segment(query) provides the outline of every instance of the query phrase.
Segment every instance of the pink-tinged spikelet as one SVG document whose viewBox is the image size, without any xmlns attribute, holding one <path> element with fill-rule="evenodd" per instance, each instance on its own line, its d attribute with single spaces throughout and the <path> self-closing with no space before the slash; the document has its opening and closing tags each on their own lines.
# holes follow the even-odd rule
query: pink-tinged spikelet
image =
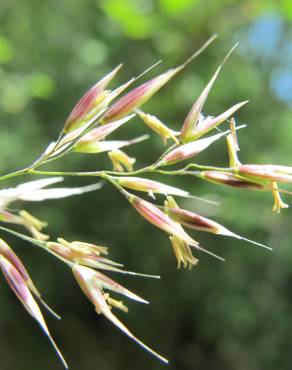
<svg viewBox="0 0 292 370">
<path fill-rule="evenodd" d="M 159 164 L 164 165 L 173 164 L 190 158 L 194 157 L 200 153 L 208 147 L 214 142 L 221 138 L 226 133 L 220 133 L 209 137 L 198 140 L 179 146 L 168 153 L 162 158 Z"/>
<path fill-rule="evenodd" d="M 224 259 L 209 251 L 204 249 L 200 246 L 198 242 L 191 238 L 184 230 L 179 223 L 170 218 L 168 215 L 153 204 L 133 195 L 129 195 L 128 199 L 141 216 L 149 222 L 164 231 L 172 237 L 170 238 L 176 237 L 181 241 L 218 259 L 224 261 Z"/>
<path fill-rule="evenodd" d="M 161 356 L 146 345 L 133 335 L 117 317 L 111 311 L 110 307 L 113 306 L 127 312 L 126 306 L 120 301 L 110 298 L 108 294 L 103 292 L 103 288 L 114 290 L 131 298 L 142 302 L 146 302 L 139 297 L 135 295 L 103 275 L 92 269 L 78 265 L 74 265 L 72 269 L 74 275 L 80 287 L 89 300 L 94 304 L 97 314 L 102 314 L 121 330 L 123 332 L 143 348 L 163 362 L 168 364 L 168 360 Z"/>
<path fill-rule="evenodd" d="M 129 200 L 133 206 L 143 218 L 147 219 L 146 220 L 167 233 L 171 235 L 175 235 L 190 245 L 197 247 L 198 243 L 194 240 L 175 222 L 166 214 L 153 204 L 135 196 L 131 196 Z"/>
<path fill-rule="evenodd" d="M 2 239 L 0 239 L 0 255 L 1 255 L 7 259 L 12 265 L 14 265 L 21 275 L 22 277 L 26 282 L 30 280 L 29 274 L 28 273 L 20 259 L 18 257 L 5 241 Z"/>
<path fill-rule="evenodd" d="M 142 84 L 131 91 L 116 101 L 108 110 L 103 117 L 103 122 L 108 122 L 112 121 L 122 117 L 131 112 L 142 105 L 148 100 L 161 88 L 173 77 L 184 68 L 202 52 L 205 48 L 209 46 L 218 35 L 213 35 L 203 46 L 181 65 L 175 68 L 172 68 L 165 72 Z"/>
<path fill-rule="evenodd" d="M 155 181 L 143 178 L 122 176 L 120 177 L 116 177 L 115 180 L 118 184 L 122 186 L 130 189 L 149 193 L 151 196 L 153 193 L 168 194 L 175 195 L 184 197 L 188 197 L 190 194 L 187 192 L 178 188 L 167 185 L 160 182 Z"/>
<path fill-rule="evenodd" d="M 86 143 L 91 142 L 95 142 L 99 141 L 103 139 L 115 131 L 125 123 L 131 119 L 135 116 L 134 114 L 123 118 L 123 119 L 95 128 L 88 133 L 83 136 L 82 137 L 76 144 L 76 146 L 81 145 L 86 145 Z"/>
<path fill-rule="evenodd" d="M 219 184 L 225 185 L 237 188 L 247 189 L 254 190 L 265 190 L 265 185 L 254 182 L 252 180 L 245 178 L 241 176 L 238 176 L 228 172 L 214 171 L 208 170 L 206 171 L 201 171 L 200 173 L 200 177 L 214 183 Z"/>
<path fill-rule="evenodd" d="M 35 286 L 22 262 L 19 258 L 7 243 L 2 239 L 0 239 L 0 255 L 1 255 L 13 265 L 18 271 L 29 289 L 38 299 L 43 305 L 55 318 L 60 319 L 60 315 L 59 317 L 47 304 L 42 298 L 41 294 L 40 293 Z"/>
<path fill-rule="evenodd" d="M 218 223 L 212 220 L 202 216 L 198 214 L 184 209 L 176 208 L 166 208 L 165 211 L 170 217 L 170 218 L 184 226 L 192 229 L 199 230 L 216 234 L 228 236 L 243 240 L 270 250 L 270 248 L 260 243 L 253 241 L 241 236 L 234 233 Z"/>
<path fill-rule="evenodd" d="M 222 64 L 216 71 L 214 75 L 205 88 L 201 94 L 197 99 L 193 105 L 186 118 L 182 127 L 181 134 L 181 139 L 183 142 L 188 141 L 188 140 L 192 135 L 192 133 L 198 122 L 200 117 L 203 106 L 215 81 L 218 76 L 220 71 L 222 67 Z"/>
<path fill-rule="evenodd" d="M 115 102 L 108 110 L 103 117 L 103 122 L 109 122 L 121 118 L 134 110 L 142 105 L 148 100 L 176 74 L 181 70 L 181 67 L 177 67 L 179 68 L 172 69 L 146 82 L 132 90 L 128 93 Z"/>
<path fill-rule="evenodd" d="M 69 368 L 67 364 L 51 335 L 44 320 L 43 316 L 26 282 L 21 274 L 15 266 L 7 259 L 2 255 L 0 255 L 0 267 L 7 282 L 12 290 L 29 313 L 39 324 L 49 339 L 54 348 L 63 364 L 66 369 Z"/>
<path fill-rule="evenodd" d="M 197 139 L 204 135 L 216 127 L 221 123 L 228 119 L 231 116 L 238 110 L 243 106 L 248 103 L 248 101 L 244 101 L 236 104 L 231 107 L 219 115 L 215 117 L 209 117 L 203 118 L 200 120 L 190 136 L 188 137 L 188 141 L 192 141 Z"/>
<path fill-rule="evenodd" d="M 84 141 L 77 142 L 77 143 L 73 148 L 75 152 L 96 154 L 97 153 L 105 152 L 109 151 L 113 151 L 129 145 L 135 144 L 145 140 L 148 139 L 148 135 L 143 135 L 141 136 L 133 139 L 127 140 L 121 140 L 99 141 L 94 141 L 96 140 L 83 142 Z"/>
<path fill-rule="evenodd" d="M 239 172 L 243 175 L 270 181 L 275 181 L 285 183 L 292 183 L 292 167 L 277 165 L 265 165 L 245 164 L 247 165 L 242 165 L 238 167 Z"/>
<path fill-rule="evenodd" d="M 182 142 L 187 142 L 192 141 L 200 137 L 222 122 L 224 121 L 238 109 L 247 102 L 244 102 L 237 104 L 232 107 L 225 112 L 215 118 L 211 117 L 204 118 L 202 114 L 202 109 L 207 99 L 211 89 L 221 70 L 224 64 L 230 55 L 237 45 L 237 43 L 228 53 L 223 62 L 217 69 L 215 73 L 209 82 L 195 102 L 192 107 L 186 118 L 182 127 L 180 138 Z"/>
<path fill-rule="evenodd" d="M 81 99 L 76 104 L 66 120 L 64 128 L 64 132 L 69 132 L 74 130 L 80 126 L 80 124 L 90 111 L 95 108 L 98 103 L 102 101 L 102 93 L 106 87 L 115 76 L 118 71 L 122 65 L 120 65 L 117 67 L 107 75 L 99 81 L 85 93 Z"/>
</svg>

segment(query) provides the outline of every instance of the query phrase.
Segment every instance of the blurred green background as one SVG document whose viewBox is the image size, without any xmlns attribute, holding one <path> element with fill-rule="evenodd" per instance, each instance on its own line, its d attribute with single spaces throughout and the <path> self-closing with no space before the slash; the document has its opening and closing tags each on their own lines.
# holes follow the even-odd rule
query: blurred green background
<svg viewBox="0 0 292 370">
<path fill-rule="evenodd" d="M 193 101 L 236 41 L 241 42 L 226 64 L 206 104 L 205 113 L 217 114 L 239 101 L 249 99 L 250 103 L 237 114 L 237 122 L 249 126 L 238 134 L 241 146 L 240 159 L 246 163 L 275 163 L 291 165 L 292 118 L 292 4 L 290 0 L 263 1 L 259 0 L 61 0 L 1 0 L 0 5 L 0 122 L 1 174 L 18 169 L 32 162 L 57 135 L 74 103 L 95 81 L 121 62 L 125 64 L 116 81 L 120 83 L 141 72 L 160 58 L 164 63 L 149 73 L 149 77 L 181 62 L 216 31 L 220 38 L 197 60 L 159 92 L 145 107 L 145 111 L 157 115 L 177 131 Z M 180 205 L 211 217 L 240 234 L 268 244 L 276 249 L 272 253 L 234 239 L 193 233 L 203 246 L 227 258 L 224 264 L 199 253 L 200 264 L 191 271 L 178 269 L 167 237 L 142 219 L 109 185 L 97 192 L 73 198 L 24 206 L 38 217 L 49 221 L 51 236 L 100 243 L 110 246 L 112 259 L 122 262 L 131 270 L 161 275 L 160 281 L 111 275 L 152 303 L 148 306 L 129 303 L 130 313 L 118 315 L 135 334 L 170 360 L 169 370 L 223 369 L 228 370 L 291 369 L 292 313 L 292 284 L 291 210 L 286 210 L 279 215 L 271 214 L 272 200 L 269 194 L 244 192 L 211 185 L 192 178 L 165 178 L 170 184 L 182 187 L 199 196 L 208 196 L 221 202 L 219 208 L 191 200 L 180 200 Z M 60 323 L 47 316 L 48 323 L 72 369 L 81 370 L 162 369 L 167 368 L 144 352 L 103 318 L 96 315 L 92 306 L 83 295 L 67 268 L 46 254 L 14 238 L 7 238 L 28 268 L 35 282 L 47 300 L 64 318 Z M 36 323 L 29 317 L 1 278 L 0 293 L 0 370 L 47 370 L 62 368 L 52 349 Z M 55 170 L 94 170 L 110 164 L 104 155 L 73 155 L 51 166 Z M 161 141 L 153 134 L 149 142 L 129 148 L 126 152 L 138 158 L 137 167 L 155 160 L 161 150 Z M 222 140 L 196 159 L 200 164 L 227 165 L 225 144 Z M 133 137 L 148 130 L 137 120 L 120 133 L 126 137 Z M 91 183 L 92 179 L 65 179 L 68 186 Z"/>
</svg>

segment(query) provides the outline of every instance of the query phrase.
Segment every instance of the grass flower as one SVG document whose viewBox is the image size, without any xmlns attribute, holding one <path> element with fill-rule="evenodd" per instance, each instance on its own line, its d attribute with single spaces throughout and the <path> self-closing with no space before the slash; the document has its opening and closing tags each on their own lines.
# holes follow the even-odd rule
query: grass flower
<svg viewBox="0 0 292 370">
<path fill-rule="evenodd" d="M 146 114 L 140 110 L 136 110 L 139 116 L 142 120 L 148 127 L 159 135 L 160 135 L 165 145 L 167 144 L 167 139 L 172 139 L 178 145 L 179 141 L 176 136 L 177 136 L 181 133 L 173 130 L 168 127 L 163 123 L 156 117 L 152 115 L 148 114 Z"/>
<path fill-rule="evenodd" d="M 134 114 L 127 116 L 117 121 L 101 126 L 99 126 L 93 129 L 86 134 L 81 137 L 75 144 L 75 148 L 81 147 L 86 148 L 86 146 L 92 146 L 93 144 L 102 140 L 115 131 L 135 116 L 135 114 Z"/>
<path fill-rule="evenodd" d="M 107 96 L 109 93 L 104 90 L 118 72 L 122 65 L 119 65 L 112 71 L 107 75 L 95 84 L 76 104 L 66 120 L 64 128 L 64 132 L 69 132 L 74 130 L 82 125 L 87 116 L 91 113 L 94 108 L 98 107 Z"/>
<path fill-rule="evenodd" d="M 190 245 L 176 235 L 171 235 L 170 238 L 174 253 L 177 260 L 177 266 L 178 270 L 181 266 L 181 264 L 182 264 L 184 268 L 189 267 L 190 270 L 195 264 L 196 266 L 199 261 L 196 257 L 194 257 L 191 250 Z M 172 196 L 168 196 L 164 204 L 165 208 L 178 208 L 177 204 Z M 183 230 L 181 225 L 177 222 L 177 227 L 182 229 Z"/>
<path fill-rule="evenodd" d="M 75 145 L 73 151 L 81 153 L 94 154 L 103 152 L 107 152 L 119 149 L 124 147 L 127 146 L 138 143 L 147 139 L 148 139 L 148 135 L 142 135 L 142 136 L 132 139 L 128 140 L 124 140 L 102 141 L 89 141 L 85 143 Z"/>
<path fill-rule="evenodd" d="M 155 181 L 143 178 L 136 177 L 132 176 L 131 177 L 125 176 L 120 177 L 116 177 L 114 178 L 117 183 L 123 187 L 133 190 L 139 191 L 146 192 L 153 198 L 155 193 L 167 195 L 169 194 L 184 197 L 190 196 L 189 192 L 182 190 L 178 188 L 167 185 L 160 182 Z"/>
<path fill-rule="evenodd" d="M 7 259 L 18 271 L 21 275 L 26 284 L 29 289 L 38 299 L 50 313 L 58 319 L 60 319 L 60 316 L 55 313 L 45 302 L 42 298 L 42 297 L 29 275 L 25 267 L 19 258 L 11 248 L 4 240 L 0 238 L 0 255 L 1 255 Z"/>
<path fill-rule="evenodd" d="M 162 230 L 168 234 L 172 237 L 174 236 L 183 242 L 195 248 L 213 256 L 218 259 L 223 260 L 222 258 L 202 248 L 197 241 L 190 237 L 178 223 L 171 218 L 163 211 L 159 208 L 153 204 L 133 195 L 129 195 L 128 199 L 132 205 L 141 216 L 149 222 L 155 226 Z"/>
<path fill-rule="evenodd" d="M 239 173 L 244 176 L 256 179 L 260 179 L 268 181 L 274 181 L 284 183 L 292 183 L 292 167 L 277 165 L 266 165 L 246 164 L 238 167 Z"/>
<path fill-rule="evenodd" d="M 108 155 L 112 163 L 114 171 L 120 172 L 124 172 L 125 170 L 129 172 L 133 171 L 133 166 L 137 159 L 129 156 L 124 152 L 118 149 L 114 149 L 116 150 L 111 151 Z"/>
<path fill-rule="evenodd" d="M 65 368 L 69 368 L 65 360 L 53 339 L 49 331 L 39 307 L 31 292 L 32 289 L 35 294 L 34 287 L 32 284 L 26 271 L 20 261 L 17 257 L 11 250 L 7 249 L 7 245 L 1 241 L 0 254 L 0 267 L 5 278 L 11 289 L 31 316 L 38 322 L 44 332 L 48 337 L 50 341 L 57 353 L 63 364 Z"/>
<path fill-rule="evenodd" d="M 212 87 L 218 76 L 225 62 L 228 58 L 234 49 L 238 45 L 236 44 L 229 52 L 225 58 L 223 62 L 217 69 L 215 73 L 193 105 L 191 109 L 186 118 L 182 127 L 180 138 L 182 142 L 186 142 L 195 140 L 202 136 L 209 131 L 214 128 L 229 117 L 235 112 L 242 106 L 247 103 L 246 101 L 237 104 L 230 108 L 226 111 L 215 118 L 211 117 L 204 118 L 204 116 L 202 113 L 202 109 L 207 99 Z"/>
<path fill-rule="evenodd" d="M 164 363 L 168 363 L 168 360 L 163 357 L 142 342 L 131 333 L 125 326 L 112 312 L 111 308 L 115 307 L 123 311 L 128 312 L 122 301 L 118 301 L 110 297 L 108 293 L 104 293 L 104 289 L 111 290 L 126 296 L 129 298 L 142 303 L 146 303 L 148 302 L 139 297 L 111 279 L 96 271 L 87 267 L 75 265 L 72 268 L 73 273 L 81 289 L 87 297 L 93 304 L 97 313 L 102 314 L 123 332 L 129 337 L 137 343 L 144 349 L 156 357 Z"/>
<path fill-rule="evenodd" d="M 230 186 L 236 188 L 252 190 L 267 190 L 267 188 L 265 185 L 254 181 L 251 179 L 241 176 L 229 172 L 209 170 L 205 170 L 200 172 L 199 176 L 204 179 L 211 182 L 216 184 L 220 184 Z"/>
<path fill-rule="evenodd" d="M 168 153 L 160 160 L 159 165 L 168 165 L 172 164 L 195 157 L 208 147 L 214 142 L 220 139 L 226 133 L 219 133 L 212 136 L 181 145 L 175 148 Z"/>
<path fill-rule="evenodd" d="M 195 53 L 181 65 L 175 68 L 172 68 L 161 74 L 140 85 L 123 96 L 114 103 L 106 112 L 103 117 L 103 122 L 109 122 L 121 118 L 130 113 L 136 108 L 140 107 L 146 102 L 158 91 L 170 80 L 183 69 L 205 49 L 216 37 L 216 35 L 214 35 Z"/>
<path fill-rule="evenodd" d="M 202 216 L 198 214 L 184 209 L 178 208 L 165 208 L 165 211 L 169 216 L 172 219 L 184 226 L 192 229 L 199 230 L 216 234 L 228 236 L 232 237 L 252 243 L 267 249 L 272 250 L 267 246 L 257 242 L 253 241 L 234 233 L 218 223 L 214 221 Z"/>
</svg>

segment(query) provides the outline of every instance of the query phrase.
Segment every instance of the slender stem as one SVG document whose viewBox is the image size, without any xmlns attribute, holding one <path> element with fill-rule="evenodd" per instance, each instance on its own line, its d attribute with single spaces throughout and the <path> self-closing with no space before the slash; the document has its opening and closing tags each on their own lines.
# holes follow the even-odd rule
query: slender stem
<svg viewBox="0 0 292 370">
<path fill-rule="evenodd" d="M 146 173 L 150 173 L 155 171 L 155 169 L 154 165 L 150 165 L 134 171 L 128 172 L 122 172 L 108 171 L 104 171 L 105 173 L 109 175 L 120 176 L 134 176 L 140 174 Z"/>
<path fill-rule="evenodd" d="M 207 166 L 196 164 L 194 163 L 192 163 L 188 165 L 184 168 L 184 170 L 188 170 L 190 168 L 194 168 L 202 170 L 220 171 L 221 172 L 233 172 L 236 170 L 233 168 L 229 168 L 231 167 L 225 168 L 221 167 Z"/>
<path fill-rule="evenodd" d="M 168 171 L 164 170 L 157 169 L 153 172 L 168 175 L 199 175 L 200 173 L 200 171 L 185 171 L 184 169 L 180 170 L 178 170 Z"/>
<path fill-rule="evenodd" d="M 118 189 L 120 193 L 128 199 L 129 199 L 130 196 L 131 198 L 131 194 L 128 192 L 121 186 L 117 183 L 113 177 L 105 173 L 101 173 L 99 176 L 104 179 L 111 183 L 114 187 Z"/>
<path fill-rule="evenodd" d="M 153 164 L 140 169 L 135 171 L 127 172 L 103 171 L 77 172 L 79 171 L 72 172 L 72 171 L 67 172 L 65 171 L 40 171 L 30 167 L 11 173 L 1 176 L 0 177 L 0 182 L 8 179 L 26 174 L 42 175 L 51 176 L 82 176 L 86 177 L 93 176 L 103 177 L 104 175 L 125 176 L 134 176 L 139 174 L 155 172 L 158 173 L 170 175 L 188 175 L 195 174 L 194 172 L 186 171 L 190 168 L 196 168 L 202 170 L 214 170 L 222 172 L 234 172 L 234 169 L 230 168 L 225 168 L 209 166 L 205 166 L 196 164 L 191 164 L 180 170 L 164 171 L 166 170 L 159 170 L 157 164 Z"/>
<path fill-rule="evenodd" d="M 237 170 L 232 168 L 227 168 L 208 166 L 199 165 L 195 164 L 191 164 L 182 169 L 176 170 L 168 170 L 170 171 L 160 169 L 153 164 L 135 171 L 128 172 L 124 172 L 106 171 L 107 170 L 99 171 L 80 172 L 52 171 L 42 171 L 31 169 L 27 170 L 27 173 L 32 174 L 38 175 L 55 176 L 64 176 L 97 177 L 108 179 L 113 178 L 110 176 L 133 176 L 138 174 L 151 173 L 157 173 L 169 175 L 200 175 L 200 171 L 188 171 L 189 168 L 193 167 L 203 171 L 206 170 L 212 170 L 220 172 L 229 172 L 233 173 Z"/>
<path fill-rule="evenodd" d="M 25 168 L 11 173 L 5 174 L 7 175 L 0 176 L 0 182 L 8 179 L 22 175 L 28 173 L 28 172 L 31 168 L 29 167 L 27 168 Z"/>
<path fill-rule="evenodd" d="M 47 247 L 47 243 L 28 236 L 24 234 L 20 233 L 17 232 L 11 229 L 1 226 L 0 225 L 0 229 L 17 237 L 27 241 L 39 247 L 40 247 L 56 257 L 60 260 L 65 263 L 70 267 L 72 267 L 74 264 L 71 262 L 58 255 L 49 249 Z"/>
</svg>

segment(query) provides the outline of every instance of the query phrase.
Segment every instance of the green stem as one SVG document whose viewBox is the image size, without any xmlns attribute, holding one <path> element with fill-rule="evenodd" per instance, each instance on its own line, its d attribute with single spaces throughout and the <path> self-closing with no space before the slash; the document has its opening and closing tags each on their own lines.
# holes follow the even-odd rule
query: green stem
<svg viewBox="0 0 292 370">
<path fill-rule="evenodd" d="M 179 170 L 168 171 L 164 170 L 157 169 L 153 172 L 166 175 L 199 175 L 200 173 L 200 171 L 195 172 L 195 171 L 190 172 L 188 171 L 183 170 L 185 169 Z"/>
<path fill-rule="evenodd" d="M 128 199 L 131 197 L 131 194 L 128 192 L 121 186 L 116 182 L 114 178 L 106 173 L 102 173 L 98 176 L 106 180 L 112 184 L 120 193 Z"/>
<path fill-rule="evenodd" d="M 231 167 L 226 168 L 210 166 L 206 166 L 193 163 L 192 163 L 188 165 L 184 168 L 184 170 L 188 170 L 190 168 L 194 168 L 202 170 L 218 171 L 223 172 L 230 172 L 232 173 L 236 170 L 233 168 L 229 168 Z"/>
<path fill-rule="evenodd" d="M 67 264 L 70 268 L 72 268 L 74 264 L 58 255 L 49 249 L 47 247 L 47 243 L 28 236 L 24 234 L 22 234 L 8 228 L 1 226 L 0 227 L 1 230 L 11 234 L 19 238 L 29 242 L 45 250 L 49 253 L 53 255 L 59 259 L 63 262 Z"/>
<path fill-rule="evenodd" d="M 156 168 L 155 169 L 154 165 L 150 165 L 134 171 L 128 172 L 122 172 L 108 171 L 104 171 L 105 173 L 109 175 L 120 176 L 134 176 L 139 174 L 148 173 L 154 172 Z"/>
<path fill-rule="evenodd" d="M 30 170 L 31 168 L 29 167 L 27 168 L 13 172 L 2 176 L 0 176 L 0 182 L 14 177 L 20 176 L 24 174 L 27 174 Z"/>
</svg>

